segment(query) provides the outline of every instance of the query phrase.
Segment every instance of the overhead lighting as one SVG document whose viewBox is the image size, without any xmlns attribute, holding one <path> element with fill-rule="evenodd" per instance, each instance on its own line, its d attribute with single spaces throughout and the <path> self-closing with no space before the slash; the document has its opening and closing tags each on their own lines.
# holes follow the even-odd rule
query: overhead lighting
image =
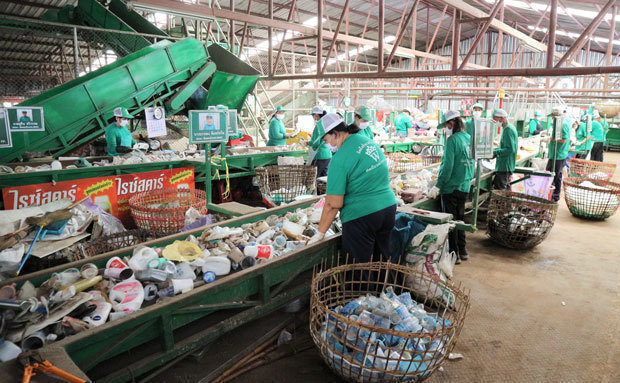
<svg viewBox="0 0 620 383">
<path fill-rule="evenodd" d="M 580 17 L 591 19 L 594 19 L 598 15 L 599 11 L 592 11 L 581 9 L 566 7 L 558 7 L 557 11 L 560 15 Z M 523 1 L 515 0 L 505 0 L 504 5 L 516 8 L 540 11 L 545 11 L 549 7 L 548 3 L 527 3 Z M 611 21 L 612 15 L 611 13 L 607 13 L 604 18 Z M 489 4 L 493 4 L 497 1 L 493 0 L 483 0 Z"/>
</svg>

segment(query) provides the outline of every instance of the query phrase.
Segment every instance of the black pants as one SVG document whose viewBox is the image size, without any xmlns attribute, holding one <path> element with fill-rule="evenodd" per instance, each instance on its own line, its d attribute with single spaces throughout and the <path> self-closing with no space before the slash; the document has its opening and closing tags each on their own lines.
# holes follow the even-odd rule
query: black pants
<svg viewBox="0 0 620 383">
<path fill-rule="evenodd" d="M 496 172 L 493 181 L 493 189 L 500 190 L 510 190 L 510 183 L 512 172 Z"/>
<path fill-rule="evenodd" d="M 442 210 L 446 213 L 449 213 L 453 215 L 454 220 L 464 220 L 465 210 L 465 204 L 468 194 L 461 191 L 455 190 L 453 193 L 441 195 Z M 461 253 L 466 254 L 466 231 L 453 229 L 449 234 L 449 251 L 454 252 L 458 255 Z"/>
<path fill-rule="evenodd" d="M 556 188 L 553 190 L 552 200 L 556 202 L 559 201 L 561 191 L 563 174 L 563 170 L 567 163 L 567 159 L 561 159 L 563 160 L 556 159 L 555 162 L 555 173 L 552 185 Z M 548 171 L 552 171 L 553 162 L 554 160 L 549 159 L 547 163 L 546 170 Z"/>
<path fill-rule="evenodd" d="M 603 162 L 603 152 L 604 154 L 603 147 L 603 142 L 594 142 L 593 146 L 591 150 L 591 160 L 594 161 Z"/>
<path fill-rule="evenodd" d="M 330 164 L 330 159 L 314 159 L 311 164 L 312 166 L 316 166 L 317 168 L 317 177 L 322 177 L 327 176 L 328 172 L 329 162 Z"/>
<path fill-rule="evenodd" d="M 582 154 L 579 153 L 575 155 L 575 158 L 580 159 L 584 159 L 584 161 L 587 157 L 588 153 L 587 151 L 586 153 Z"/>
<path fill-rule="evenodd" d="M 390 254 L 390 243 L 391 233 L 395 223 L 396 205 L 393 205 L 384 209 L 342 224 L 342 251 L 341 256 L 343 260 L 348 259 L 348 263 L 362 263 L 382 261 L 388 261 Z M 374 291 L 378 292 L 382 289 L 381 284 L 369 283 L 371 284 L 355 283 L 364 281 L 371 282 L 382 281 L 386 277 L 383 273 L 364 271 L 348 273 L 345 278 L 348 283 L 352 283 L 351 286 L 344 286 L 348 289 L 354 289 L 367 292 Z"/>
</svg>

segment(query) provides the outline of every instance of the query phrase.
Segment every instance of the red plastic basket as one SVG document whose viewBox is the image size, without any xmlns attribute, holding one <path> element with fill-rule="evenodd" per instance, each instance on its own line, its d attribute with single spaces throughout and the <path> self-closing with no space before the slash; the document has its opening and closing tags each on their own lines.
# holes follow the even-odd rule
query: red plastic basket
<svg viewBox="0 0 620 383">
<path fill-rule="evenodd" d="M 150 191 L 137 194 L 130 198 L 129 203 L 132 216 L 138 228 L 164 233 L 175 233 L 185 226 L 185 212 L 192 206 L 202 214 L 207 214 L 206 199 L 206 194 L 203 190 L 189 189 L 163 189 L 161 190 Z"/>
</svg>

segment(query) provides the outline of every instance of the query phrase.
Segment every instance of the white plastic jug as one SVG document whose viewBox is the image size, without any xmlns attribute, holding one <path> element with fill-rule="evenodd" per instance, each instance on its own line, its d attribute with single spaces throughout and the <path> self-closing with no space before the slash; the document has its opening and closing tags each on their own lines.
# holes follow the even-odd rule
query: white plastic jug
<svg viewBox="0 0 620 383">
<path fill-rule="evenodd" d="M 148 262 L 159 257 L 157 253 L 154 249 L 147 247 L 142 247 L 134 250 L 134 254 L 129 261 L 129 267 L 136 271 L 142 271 L 148 269 Z"/>
<path fill-rule="evenodd" d="M 105 323 L 107 320 L 113 306 L 109 303 L 104 301 L 96 301 L 92 303 L 96 305 L 95 311 L 88 316 L 82 318 L 82 320 L 94 326 L 99 326 Z"/>
<path fill-rule="evenodd" d="M 129 281 L 125 282 L 122 282 L 115 285 L 110 292 L 109 297 L 114 311 L 132 311 L 140 309 L 144 299 L 144 292 L 142 284 L 137 281 Z"/>
<path fill-rule="evenodd" d="M 212 256 L 205 259 L 205 263 L 202 268 L 203 273 L 210 271 L 214 272 L 218 276 L 222 275 L 226 275 L 230 273 L 231 265 L 231 260 L 224 256 Z"/>
</svg>

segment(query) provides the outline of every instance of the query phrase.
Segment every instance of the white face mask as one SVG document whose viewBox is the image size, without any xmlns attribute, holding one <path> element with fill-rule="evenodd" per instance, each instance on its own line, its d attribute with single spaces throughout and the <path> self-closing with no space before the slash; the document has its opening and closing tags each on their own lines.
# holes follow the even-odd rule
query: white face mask
<svg viewBox="0 0 620 383">
<path fill-rule="evenodd" d="M 473 113 L 473 117 L 476 118 L 480 118 L 482 116 L 482 112 L 480 111 L 474 111 Z"/>
<path fill-rule="evenodd" d="M 327 148 L 333 153 L 335 153 L 338 149 L 338 147 L 336 146 L 334 146 L 328 143 L 326 143 Z"/>
<path fill-rule="evenodd" d="M 275 116 L 278 120 L 282 120 L 284 118 L 284 114 L 276 114 L 276 116 Z"/>
<path fill-rule="evenodd" d="M 129 121 L 125 119 L 120 121 L 120 125 L 121 127 L 125 127 L 127 126 Z"/>
<path fill-rule="evenodd" d="M 363 122 L 359 123 L 359 128 L 363 130 L 364 129 L 365 129 L 369 126 L 369 122 Z"/>
<path fill-rule="evenodd" d="M 447 128 L 446 126 L 445 131 L 446 138 L 452 135 L 453 133 L 453 132 L 452 128 Z"/>
</svg>

